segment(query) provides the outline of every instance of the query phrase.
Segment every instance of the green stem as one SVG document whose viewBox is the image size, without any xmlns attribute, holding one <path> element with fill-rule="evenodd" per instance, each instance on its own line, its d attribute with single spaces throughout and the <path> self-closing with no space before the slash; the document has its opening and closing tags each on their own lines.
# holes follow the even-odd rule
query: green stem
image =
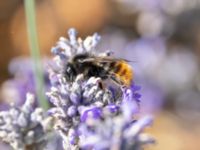
<svg viewBox="0 0 200 150">
<path fill-rule="evenodd" d="M 36 23 L 35 14 L 35 0 L 24 0 L 25 4 L 25 10 L 26 16 L 27 28 L 29 44 L 30 48 L 31 56 L 34 62 L 34 71 L 36 87 L 36 91 L 39 103 L 39 105 L 45 109 L 46 109 L 50 106 L 48 106 L 48 101 L 47 101 L 45 96 L 44 81 L 43 69 L 41 63 L 40 53 L 37 35 Z"/>
</svg>

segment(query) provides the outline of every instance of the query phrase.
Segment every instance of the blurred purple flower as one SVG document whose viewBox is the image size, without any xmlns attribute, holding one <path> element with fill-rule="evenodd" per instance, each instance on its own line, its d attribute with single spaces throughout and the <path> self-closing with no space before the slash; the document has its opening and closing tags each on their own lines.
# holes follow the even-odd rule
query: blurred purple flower
<svg viewBox="0 0 200 150">
<path fill-rule="evenodd" d="M 49 134 L 50 125 L 51 119 L 45 115 L 45 112 L 40 108 L 35 108 L 34 106 L 35 100 L 33 95 L 29 94 L 27 94 L 26 101 L 21 107 L 19 107 L 12 105 L 10 109 L 7 111 L 1 111 L 0 114 L 0 139 L 5 142 L 9 144 L 13 149 L 18 150 L 34 149 L 41 150 L 46 146 Z"/>
<path fill-rule="evenodd" d="M 26 93 L 30 92 L 34 94 L 36 93 L 35 90 L 34 74 L 33 69 L 33 63 L 30 58 L 19 57 L 14 59 L 13 59 L 9 65 L 9 71 L 13 77 L 13 78 L 8 80 L 4 82 L 1 88 L 2 95 L 2 99 L 3 101 L 8 103 L 13 102 L 17 105 L 19 105 L 19 106 L 23 104 L 25 99 L 26 99 Z M 48 76 L 47 70 L 44 69 L 45 88 L 46 88 L 45 91 L 47 91 L 50 87 L 50 82 Z M 50 63 L 50 61 L 46 59 L 45 58 L 44 63 Z M 37 99 L 35 102 L 35 107 L 37 104 Z"/>
<path fill-rule="evenodd" d="M 81 136 L 80 141 L 80 147 L 83 149 L 107 150 L 141 150 L 143 144 L 150 144 L 155 142 L 153 138 L 150 136 L 146 134 L 141 134 L 144 128 L 152 124 L 152 117 L 148 116 L 142 118 L 136 121 L 134 118 L 135 113 L 133 112 L 137 111 L 137 107 L 134 107 L 135 104 L 134 101 L 126 101 L 122 104 L 121 109 L 119 114 L 114 116 L 110 114 L 106 107 L 103 110 L 102 118 L 100 119 L 95 119 L 91 117 L 88 117 L 86 123 L 82 123 L 79 127 L 79 131 Z"/>
<path fill-rule="evenodd" d="M 101 109 L 97 107 L 93 107 L 93 108 L 86 110 L 85 110 L 81 116 L 81 118 L 80 118 L 82 122 L 85 122 L 86 120 L 89 116 L 89 114 L 91 118 L 92 116 L 92 118 L 97 119 L 101 117 L 102 113 Z"/>
<path fill-rule="evenodd" d="M 123 99 L 128 100 L 134 100 L 138 102 L 140 102 L 141 95 L 137 92 L 142 88 L 140 86 L 136 85 L 133 83 L 132 84 L 130 87 L 131 88 L 127 88 L 123 89 L 124 97 Z"/>
</svg>

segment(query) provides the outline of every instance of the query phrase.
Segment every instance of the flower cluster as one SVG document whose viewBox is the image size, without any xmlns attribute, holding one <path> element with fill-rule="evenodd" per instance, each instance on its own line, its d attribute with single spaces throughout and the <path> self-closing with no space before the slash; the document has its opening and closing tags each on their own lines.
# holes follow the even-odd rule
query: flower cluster
<svg viewBox="0 0 200 150">
<path fill-rule="evenodd" d="M 34 108 L 34 104 L 35 102 L 34 96 L 30 94 L 27 94 L 26 102 L 24 103 L 22 107 L 19 107 L 12 105 L 9 111 L 1 111 L 0 114 L 0 139 L 5 142 L 12 146 L 14 150 L 27 150 L 25 149 L 34 150 L 34 149 L 41 150 L 45 148 L 48 137 L 48 133 L 50 128 L 49 124 L 51 120 L 49 117 L 46 117 L 44 112 L 42 108 Z"/>
<path fill-rule="evenodd" d="M 9 111 L 1 112 L 0 115 L 0 138 L 11 145 L 15 149 L 38 149 L 36 150 L 43 149 L 48 145 L 45 143 L 50 141 L 49 136 L 50 133 L 56 136 L 57 134 L 61 137 L 63 149 L 68 150 L 88 149 L 103 150 L 127 150 L 129 149 L 140 150 L 143 144 L 154 143 L 154 139 L 146 134 L 142 133 L 143 129 L 152 123 L 152 117 L 145 117 L 141 119 L 137 119 L 137 115 L 139 112 L 141 95 L 138 92 L 141 88 L 132 83 L 130 87 L 126 87 L 114 84 L 109 79 L 105 80 L 99 77 L 95 77 L 85 78 L 85 74 L 78 74 L 73 82 L 68 82 L 65 74 L 66 66 L 72 58 L 78 54 L 90 53 L 96 56 L 109 56 L 113 53 L 109 52 L 98 53 L 96 50 L 96 46 L 100 38 L 97 34 L 88 37 L 84 40 L 76 37 L 77 34 L 75 29 L 69 29 L 69 39 L 61 37 L 56 46 L 52 48 L 52 51 L 55 56 L 53 65 L 48 67 L 49 79 L 51 85 L 50 89 L 46 94 L 53 106 L 46 113 L 40 108 L 36 108 L 33 106 L 34 102 L 34 97 L 28 93 L 26 102 L 21 108 L 13 106 Z"/>
<path fill-rule="evenodd" d="M 52 84 L 52 88 L 47 94 L 55 107 L 49 110 L 49 113 L 56 118 L 55 128 L 59 130 L 62 136 L 68 136 L 72 135 L 71 139 L 68 142 L 68 137 L 63 139 L 67 139 L 64 144 L 69 143 L 73 145 L 77 144 L 74 139 L 76 138 L 76 134 L 74 133 L 80 122 L 85 120 L 87 118 L 87 114 L 92 110 L 94 117 L 99 117 L 100 113 L 98 113 L 98 109 L 106 105 L 111 104 L 115 104 L 120 102 L 120 99 L 115 99 L 113 95 L 112 90 L 107 88 L 101 88 L 101 84 L 102 82 L 101 78 L 90 77 L 87 81 L 82 74 L 78 75 L 73 83 L 66 82 L 65 77 L 63 73 L 65 68 L 66 62 L 72 57 L 77 54 L 88 52 L 92 53 L 99 38 L 100 37 L 96 34 L 90 37 L 83 41 L 80 39 L 76 40 L 76 33 L 74 29 L 70 29 L 69 32 L 69 36 L 70 40 L 64 39 L 66 38 L 61 38 L 56 47 L 52 48 L 53 53 L 56 55 L 55 60 L 57 67 L 53 69 L 49 68 L 49 72 L 50 80 Z M 104 54 L 98 54 L 101 55 L 108 55 L 108 53 Z"/>
<path fill-rule="evenodd" d="M 92 119 L 96 126 L 92 129 L 96 137 L 100 136 L 105 133 L 99 133 L 101 127 L 103 130 L 107 128 L 107 121 L 110 122 L 109 126 L 114 126 L 118 122 L 119 127 L 122 133 L 127 132 L 133 128 L 138 125 L 134 123 L 132 128 L 132 120 L 131 118 L 138 109 L 140 94 L 138 93 L 139 87 L 133 84 L 129 87 L 121 87 L 107 84 L 103 89 L 100 85 L 104 82 L 101 78 L 90 77 L 87 81 L 82 73 L 78 75 L 73 83 L 67 82 L 63 73 L 65 70 L 65 66 L 70 59 L 74 56 L 78 54 L 91 53 L 97 56 L 107 56 L 111 55 L 111 52 L 97 53 L 95 47 L 100 39 L 97 34 L 88 37 L 84 40 L 76 37 L 76 32 L 74 29 L 70 29 L 68 33 L 69 33 L 69 40 L 65 38 L 61 37 L 59 41 L 56 46 L 51 49 L 55 56 L 54 60 L 57 65 L 56 69 L 49 68 L 49 75 L 52 86 L 51 90 L 46 94 L 49 96 L 50 100 L 55 106 L 49 110 L 49 114 L 55 118 L 55 129 L 58 130 L 63 139 L 63 147 L 66 149 L 76 149 L 79 147 L 83 148 L 88 146 L 88 139 L 92 139 L 85 133 L 90 133 L 90 131 L 82 131 L 84 125 L 86 127 L 88 122 L 88 118 Z M 134 108 L 135 112 L 131 113 L 127 112 L 126 108 L 121 108 L 128 102 L 130 102 L 130 107 L 133 107 L 132 103 L 136 104 L 137 108 Z M 130 140 L 135 137 L 135 144 L 138 144 L 140 140 L 139 135 L 138 137 L 139 132 L 130 135 Z M 106 133 L 109 137 L 113 136 L 113 140 L 116 139 L 112 134 L 114 128 L 110 128 L 110 132 Z M 97 149 L 98 145 L 93 144 L 92 148 Z M 111 145 L 107 145 L 106 149 L 111 149 L 112 143 Z M 107 116 L 105 113 L 105 109 L 110 114 L 112 114 Z M 125 126 L 131 126 L 126 129 L 122 130 Z M 127 115 L 129 115 L 129 121 L 126 120 Z M 124 136 L 123 140 L 125 140 L 129 137 Z M 144 125 L 139 128 L 143 129 L 145 125 Z M 147 119 L 146 123 L 147 122 L 152 122 Z M 106 140 L 106 138 L 104 139 L 102 135 L 102 140 Z M 113 122 L 108 121 L 113 119 Z M 100 141 L 96 141 L 96 144 Z M 99 147 L 98 149 L 104 149 Z"/>
</svg>

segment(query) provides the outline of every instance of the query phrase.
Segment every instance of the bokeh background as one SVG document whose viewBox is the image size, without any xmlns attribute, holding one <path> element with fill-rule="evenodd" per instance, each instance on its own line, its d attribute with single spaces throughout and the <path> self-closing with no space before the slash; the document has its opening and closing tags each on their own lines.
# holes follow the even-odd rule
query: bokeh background
<svg viewBox="0 0 200 150">
<path fill-rule="evenodd" d="M 135 73 L 135 82 L 142 87 L 141 92 L 142 96 L 141 103 L 141 112 L 144 114 L 153 114 L 155 117 L 154 125 L 147 131 L 152 133 L 157 140 L 157 144 L 146 148 L 152 150 L 198 150 L 200 146 L 200 43 L 200 0 L 97 0 L 36 0 L 36 9 L 38 36 L 42 56 L 44 65 L 51 57 L 50 48 L 55 45 L 60 36 L 67 36 L 67 30 L 72 27 L 76 28 L 82 38 L 97 32 L 103 37 L 98 47 L 99 50 L 112 50 L 117 57 L 124 58 L 133 61 L 132 65 Z M 0 59 L 0 82 L 1 84 L 0 97 L 1 102 L 0 109 L 7 109 L 7 103 L 14 102 L 20 105 L 23 102 L 26 91 L 30 91 L 34 92 L 34 87 L 33 76 L 31 67 L 32 63 L 30 59 L 23 0 L 18 0 L 6 1 L 0 0 L 0 48 L 1 52 Z M 49 82 L 46 78 L 45 82 L 47 90 L 49 86 Z M 46 72 L 43 74 L 47 77 Z"/>
</svg>

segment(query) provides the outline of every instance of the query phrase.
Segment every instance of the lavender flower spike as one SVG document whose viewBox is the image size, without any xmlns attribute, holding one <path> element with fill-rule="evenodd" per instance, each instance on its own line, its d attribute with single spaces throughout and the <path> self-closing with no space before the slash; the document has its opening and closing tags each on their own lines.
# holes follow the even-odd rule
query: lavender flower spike
<svg viewBox="0 0 200 150">
<path fill-rule="evenodd" d="M 75 81 L 75 82 L 70 85 L 62 80 L 60 79 L 57 85 L 58 86 L 52 87 L 52 89 L 47 94 L 54 105 L 55 106 L 48 111 L 51 116 L 55 118 L 55 122 L 54 127 L 60 134 L 64 141 L 64 147 L 74 147 L 77 143 L 78 138 L 77 134 L 73 134 L 70 136 L 71 131 L 76 129 L 82 120 L 83 121 L 84 121 L 84 117 L 87 116 L 86 112 L 91 108 L 99 107 L 103 107 L 114 100 L 112 100 L 112 96 L 111 92 L 107 89 L 102 89 L 98 86 L 97 82 L 100 82 L 100 79 L 95 78 L 91 78 L 87 81 L 84 80 L 82 75 L 79 75 Z M 75 138 L 74 140 L 69 140 L 72 139 Z"/>
<path fill-rule="evenodd" d="M 56 55 L 54 59 L 56 66 L 55 68 L 49 68 L 49 77 L 52 84 L 52 87 L 50 91 L 46 93 L 49 98 L 51 102 L 55 107 L 49 110 L 50 115 L 56 119 L 55 123 L 54 128 L 59 131 L 60 134 L 63 138 L 65 142 L 64 146 L 69 145 L 66 143 L 70 143 L 73 145 L 78 144 L 72 140 L 78 134 L 72 134 L 72 136 L 68 137 L 71 130 L 76 130 L 81 121 L 84 121 L 87 114 L 88 110 L 97 107 L 103 107 L 109 104 L 114 103 L 112 104 L 119 103 L 120 99 L 114 99 L 113 95 L 111 90 L 107 88 L 101 88 L 99 84 L 103 81 L 99 78 L 92 77 L 85 81 L 83 74 L 77 75 L 75 81 L 72 83 L 67 82 L 64 74 L 65 70 L 65 66 L 68 61 L 74 56 L 78 54 L 86 53 L 87 52 L 91 53 L 95 55 L 107 55 L 107 53 L 101 53 L 97 54 L 95 47 L 101 37 L 96 34 L 88 37 L 84 40 L 77 38 L 77 33 L 75 29 L 70 29 L 68 33 L 70 38 L 68 39 L 61 37 L 56 46 L 52 48 L 52 52 Z M 67 138 L 70 141 L 66 141 Z"/>
<path fill-rule="evenodd" d="M 0 139 L 5 142 L 12 146 L 14 150 L 43 150 L 45 146 L 47 139 L 50 127 L 49 125 L 50 121 L 50 118 L 46 118 L 44 113 L 42 109 L 40 108 L 34 108 L 34 105 L 35 101 L 34 96 L 28 93 L 26 97 L 26 100 L 22 107 L 17 107 L 13 105 L 11 106 L 10 110 L 0 112 Z"/>
<path fill-rule="evenodd" d="M 95 56 L 111 56 L 110 52 L 98 53 L 95 47 L 99 41 L 100 37 L 96 34 L 88 37 L 84 40 L 77 38 L 77 33 L 75 29 L 70 29 L 68 33 L 70 38 L 68 39 L 61 37 L 56 46 L 52 48 L 52 51 L 55 56 L 54 59 L 56 68 L 49 68 L 49 77 L 52 84 L 51 90 L 46 93 L 54 107 L 47 112 L 54 118 L 54 129 L 58 131 L 63 141 L 63 147 L 65 150 L 74 149 L 81 149 L 79 148 L 88 149 L 93 148 L 97 150 L 111 149 L 115 150 L 116 142 L 119 142 L 118 148 L 123 147 L 123 144 L 127 144 L 127 147 L 131 147 L 129 142 L 139 143 L 141 138 L 139 133 L 143 130 L 139 130 L 130 135 L 125 132 L 131 130 L 133 130 L 133 117 L 138 110 L 138 104 L 140 100 L 140 95 L 137 90 L 141 89 L 133 84 L 131 87 L 122 88 L 120 85 L 112 85 L 108 78 L 108 82 L 98 77 L 85 78 L 83 74 L 79 74 L 73 78 L 73 82 L 67 82 L 65 73 L 66 65 L 70 62 L 72 58 L 78 54 L 90 53 Z M 143 129 L 145 125 L 139 123 L 139 129 Z M 91 124 L 94 131 L 90 130 Z M 113 140 L 110 146 L 110 139 Z M 134 125 L 137 127 L 137 121 Z"/>
</svg>

